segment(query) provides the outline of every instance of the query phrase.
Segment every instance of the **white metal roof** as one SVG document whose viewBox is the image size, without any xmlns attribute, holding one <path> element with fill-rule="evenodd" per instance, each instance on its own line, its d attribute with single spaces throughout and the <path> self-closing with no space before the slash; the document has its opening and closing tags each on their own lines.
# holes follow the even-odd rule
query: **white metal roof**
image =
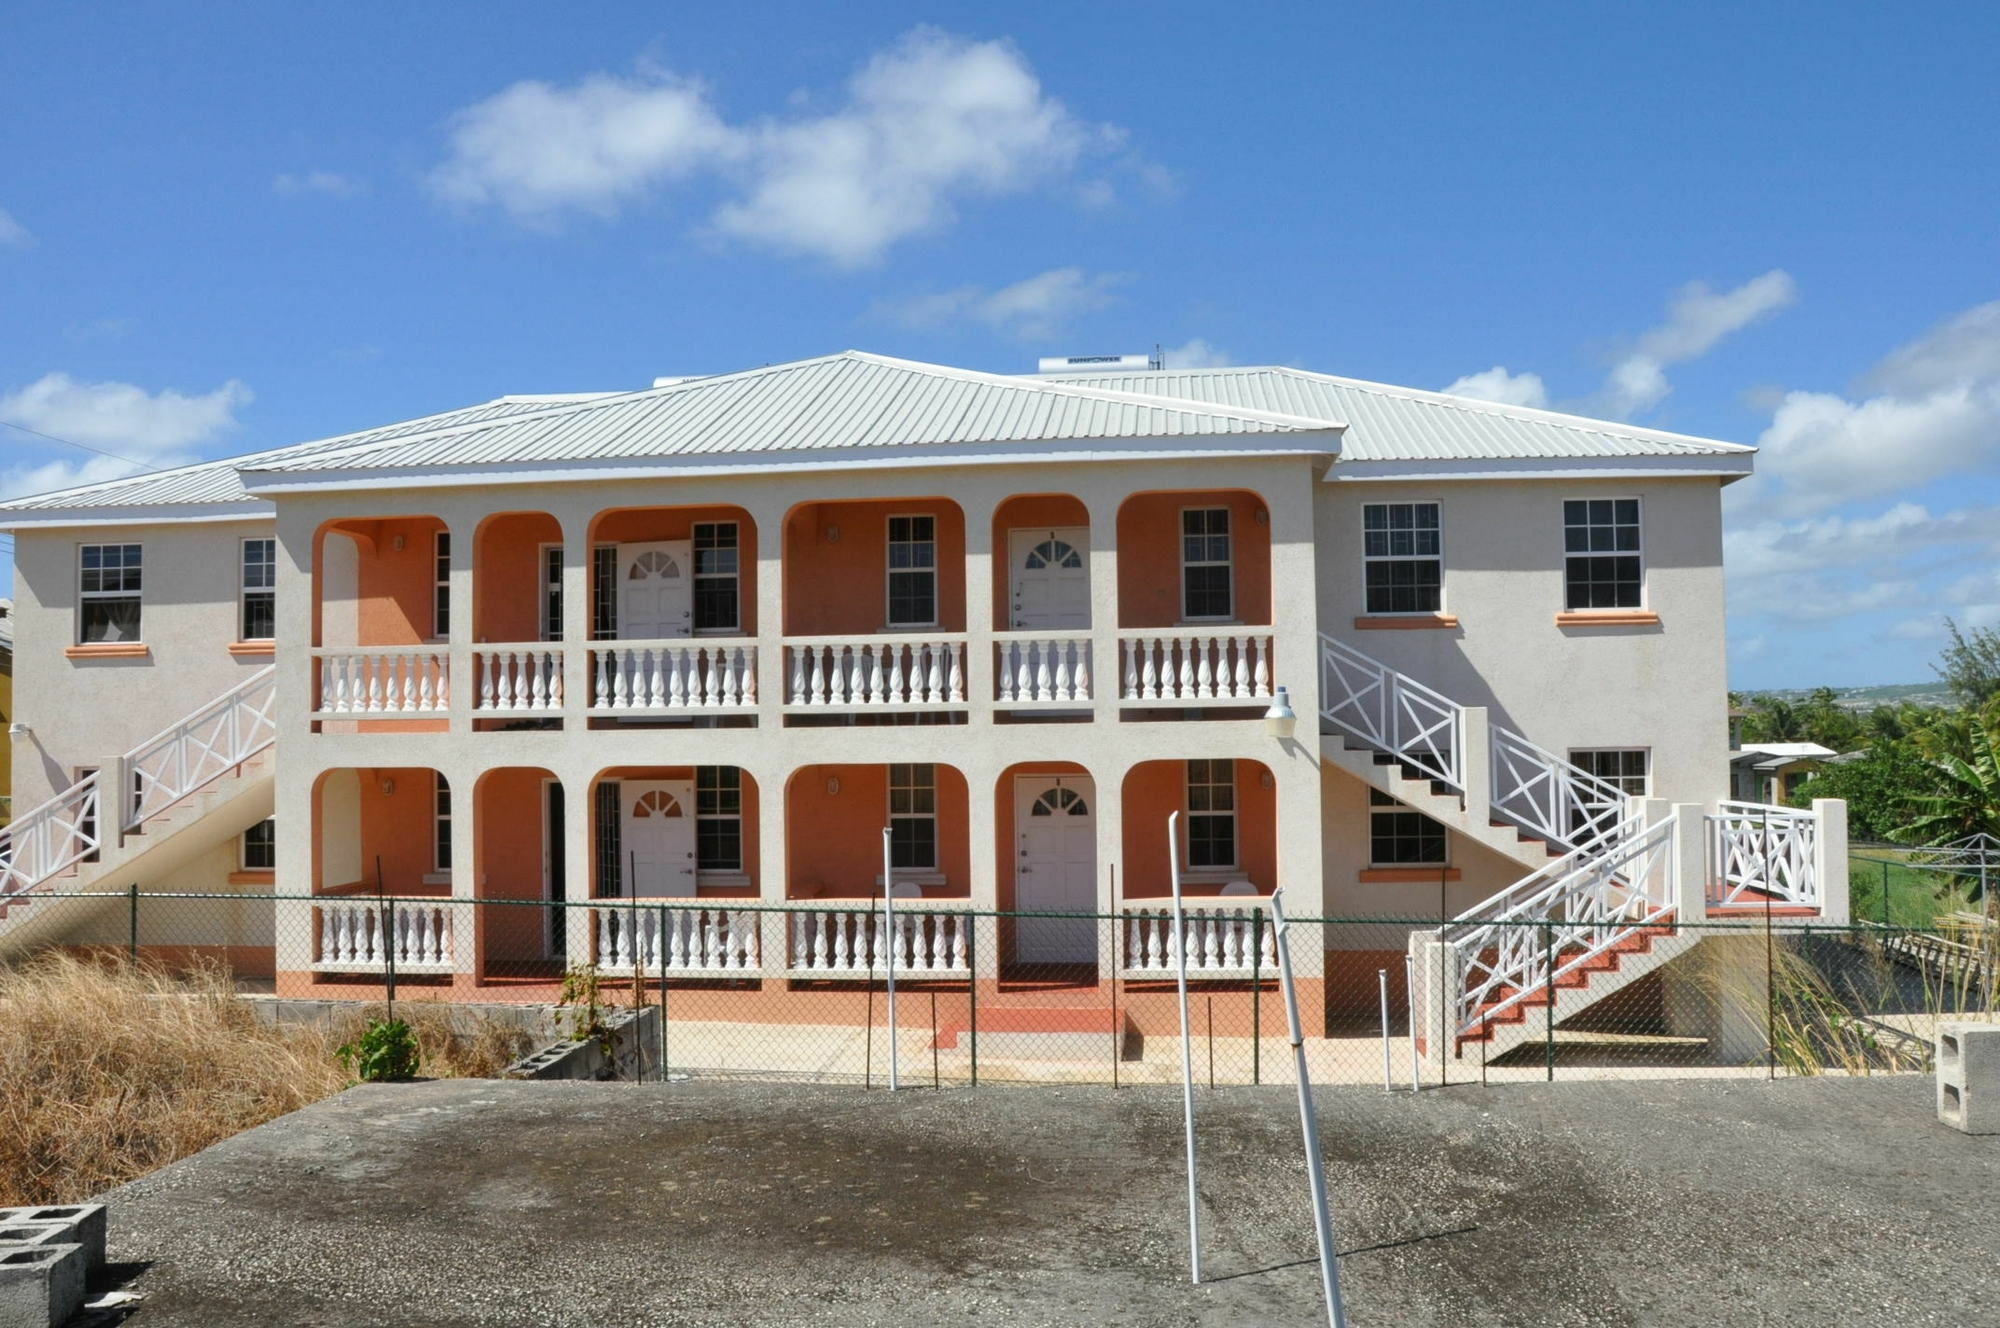
<svg viewBox="0 0 2000 1328">
<path fill-rule="evenodd" d="M 1121 390 L 985 373 L 848 351 L 839 354 L 706 378 L 504 418 L 444 425 L 424 433 L 326 451 L 270 456 L 244 466 L 253 489 L 286 475 L 511 467 L 767 454 L 807 454 L 856 449 L 952 448 L 966 445 L 1110 440 L 1239 438 L 1255 435 L 1309 435 L 1313 451 L 1335 452 L 1340 421 L 1230 406 L 1213 407 Z"/>
<path fill-rule="evenodd" d="M 1180 398 L 1219 406 L 1277 411 L 1346 421 L 1339 470 L 1361 463 L 1473 460 L 1552 460 L 1629 457 L 1748 457 L 1754 448 L 1617 423 L 1281 367 L 1232 367 L 1065 376 L 1064 382 Z"/>
<path fill-rule="evenodd" d="M 546 410 L 556 402 L 573 402 L 605 394 L 573 394 L 563 397 L 506 397 L 409 421 L 242 456 L 221 459 L 40 494 L 0 500 L 0 514 L 39 514 L 101 509 L 145 509 L 225 504 L 252 514 L 272 511 L 269 502 L 251 497 L 243 486 L 239 469 L 274 458 L 304 456 L 522 413 Z"/>
</svg>

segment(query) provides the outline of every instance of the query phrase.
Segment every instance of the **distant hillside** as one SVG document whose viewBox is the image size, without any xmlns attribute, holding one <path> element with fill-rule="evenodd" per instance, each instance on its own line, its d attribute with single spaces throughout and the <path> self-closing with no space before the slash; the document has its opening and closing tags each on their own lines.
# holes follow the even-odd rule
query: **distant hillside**
<svg viewBox="0 0 2000 1328">
<path fill-rule="evenodd" d="M 1886 705 L 1908 703 L 1936 707 L 1947 707 L 1953 704 L 1950 692 L 1940 680 L 1930 682 L 1833 689 L 1837 703 L 1843 708 L 1859 712 L 1864 712 Z M 1768 696 L 1796 703 L 1809 699 L 1814 689 L 1769 689 L 1739 693 L 1746 701 L 1761 696 Z"/>
</svg>

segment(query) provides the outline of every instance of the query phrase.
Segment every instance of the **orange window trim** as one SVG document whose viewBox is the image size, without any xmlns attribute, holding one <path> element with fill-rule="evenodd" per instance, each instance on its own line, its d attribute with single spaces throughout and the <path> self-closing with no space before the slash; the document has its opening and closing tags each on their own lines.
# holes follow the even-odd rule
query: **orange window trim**
<svg viewBox="0 0 2000 1328">
<path fill-rule="evenodd" d="M 1564 611 L 1556 614 L 1556 625 L 1560 627 L 1593 626 L 1655 625 L 1660 624 L 1660 617 L 1656 612 L 1641 610 L 1596 610 L 1592 611 Z"/>
<path fill-rule="evenodd" d="M 66 658 L 143 658 L 150 655 L 149 647 L 143 643 L 121 642 L 99 642 L 68 646 L 65 651 Z"/>
<path fill-rule="evenodd" d="M 228 884 L 236 885 L 274 884 L 276 873 L 272 870 L 240 870 L 229 873 L 226 879 Z"/>
<path fill-rule="evenodd" d="M 239 641 L 230 643 L 227 648 L 229 653 L 234 656 L 268 656 L 274 654 L 275 642 L 271 640 L 258 640 L 254 641 Z"/>
<path fill-rule="evenodd" d="M 1355 630 L 1401 630 L 1456 629 L 1461 625 L 1456 615 L 1440 613 L 1429 615 L 1394 616 L 1358 616 L 1353 621 Z"/>
<path fill-rule="evenodd" d="M 1455 882 L 1461 879 L 1461 869 L 1450 867 L 1397 867 L 1393 868 L 1366 868 L 1359 871 L 1358 878 L 1361 883 L 1395 883 L 1412 884 L 1435 883 L 1441 879 L 1448 882 Z"/>
</svg>

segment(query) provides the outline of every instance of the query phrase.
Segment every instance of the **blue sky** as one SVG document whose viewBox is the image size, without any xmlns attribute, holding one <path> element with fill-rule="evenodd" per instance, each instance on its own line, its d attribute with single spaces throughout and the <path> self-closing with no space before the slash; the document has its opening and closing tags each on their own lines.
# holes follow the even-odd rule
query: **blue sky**
<svg viewBox="0 0 2000 1328">
<path fill-rule="evenodd" d="M 327 435 L 513 392 L 632 388 L 663 374 L 722 371 L 854 346 L 1002 371 L 1028 370 L 1040 353 L 1167 349 L 1182 362 L 1284 363 L 1417 386 L 1471 390 L 1766 446 L 1759 477 L 1729 491 L 1733 683 L 1753 687 L 1925 679 L 1944 615 L 2000 626 L 2000 228 L 1990 53 L 2000 46 L 2000 7 L 1985 5 L 1382 6 L 596 5 L 269 6 L 15 4 L 0 22 L 0 419 L 154 465 Z M 0 427 L 0 489 L 19 492 L 132 467 Z"/>
</svg>

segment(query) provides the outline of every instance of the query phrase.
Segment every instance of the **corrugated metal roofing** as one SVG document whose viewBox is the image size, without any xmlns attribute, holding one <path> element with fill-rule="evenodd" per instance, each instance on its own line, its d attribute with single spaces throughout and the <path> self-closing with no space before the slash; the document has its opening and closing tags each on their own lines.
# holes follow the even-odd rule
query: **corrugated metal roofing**
<svg viewBox="0 0 2000 1328">
<path fill-rule="evenodd" d="M 1042 441 L 1338 433 L 1338 420 L 1227 406 L 1211 407 L 1125 391 L 964 370 L 851 352 L 692 381 L 500 420 L 445 426 L 424 434 L 323 452 L 272 456 L 243 466 L 246 471 L 283 473 L 550 463 L 908 446 Z"/>
<path fill-rule="evenodd" d="M 1062 376 L 1062 382 L 1183 399 L 1213 405 L 1339 419 L 1348 424 L 1341 446 L 1342 462 L 1732 455 L 1754 452 L 1752 448 L 1622 424 L 1279 367 L 1246 367 Z"/>
<path fill-rule="evenodd" d="M 279 458 L 309 455 L 513 415 L 546 410 L 558 402 L 590 399 L 604 394 L 578 394 L 563 398 L 503 398 L 405 422 L 276 449 L 36 495 L 0 500 L 0 512 L 41 512 L 62 510 L 256 502 L 244 489 L 238 468 Z"/>
</svg>

